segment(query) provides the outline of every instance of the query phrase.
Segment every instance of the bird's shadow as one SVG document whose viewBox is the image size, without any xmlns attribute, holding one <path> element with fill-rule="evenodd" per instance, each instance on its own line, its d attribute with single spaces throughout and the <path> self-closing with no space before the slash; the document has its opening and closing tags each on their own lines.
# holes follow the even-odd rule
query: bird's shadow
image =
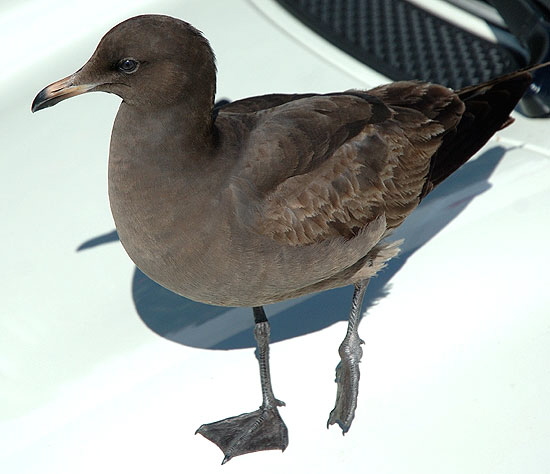
<svg viewBox="0 0 550 474">
<path fill-rule="evenodd" d="M 137 312 L 148 328 L 163 337 L 188 346 L 213 349 L 228 349 L 256 347 L 252 331 L 253 321 L 251 308 L 232 308 L 212 306 L 196 302 L 178 295 L 160 286 L 136 268 L 133 278 L 132 295 Z M 474 198 L 490 188 L 489 178 L 507 151 L 498 145 L 463 166 L 428 196 L 391 238 L 394 239 L 405 238 L 400 255 L 392 260 L 370 283 L 365 298 L 364 309 L 369 308 L 389 293 L 389 281 L 415 252 L 437 234 L 463 211 Z M 271 340 L 275 342 L 299 336 L 320 330 L 340 321 L 346 320 L 351 302 L 352 287 L 345 287 L 301 297 L 266 306 L 266 311 L 272 323 Z M 77 250 L 81 251 L 119 239 L 114 231 L 86 241 Z"/>
</svg>

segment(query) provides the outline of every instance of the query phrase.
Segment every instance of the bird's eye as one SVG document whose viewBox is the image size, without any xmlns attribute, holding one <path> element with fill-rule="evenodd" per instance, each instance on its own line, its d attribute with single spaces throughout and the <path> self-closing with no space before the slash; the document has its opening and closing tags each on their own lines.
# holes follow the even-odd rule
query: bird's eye
<svg viewBox="0 0 550 474">
<path fill-rule="evenodd" d="M 127 74 L 130 74 L 136 71 L 140 63 L 136 60 L 131 58 L 127 58 L 120 60 L 117 64 L 117 68 L 118 70 Z"/>
</svg>

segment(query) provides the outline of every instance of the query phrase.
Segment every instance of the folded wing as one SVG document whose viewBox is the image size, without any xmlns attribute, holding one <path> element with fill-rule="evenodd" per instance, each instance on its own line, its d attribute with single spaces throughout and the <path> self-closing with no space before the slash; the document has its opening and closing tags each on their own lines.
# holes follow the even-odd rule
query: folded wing
<svg viewBox="0 0 550 474">
<path fill-rule="evenodd" d="M 256 155 L 248 157 L 239 175 L 244 181 L 255 183 L 253 191 L 259 204 L 250 226 L 281 243 L 291 245 L 306 245 L 337 237 L 352 238 L 377 217 L 384 216 L 389 229 L 397 226 L 418 204 L 430 167 L 430 160 L 440 145 L 444 136 L 455 128 L 464 110 L 464 105 L 452 91 L 441 86 L 408 82 L 392 84 L 369 92 L 352 91 L 342 94 L 303 97 L 257 113 L 259 123 L 250 134 L 250 148 L 256 150 Z M 384 98 L 389 95 L 393 104 Z"/>
</svg>

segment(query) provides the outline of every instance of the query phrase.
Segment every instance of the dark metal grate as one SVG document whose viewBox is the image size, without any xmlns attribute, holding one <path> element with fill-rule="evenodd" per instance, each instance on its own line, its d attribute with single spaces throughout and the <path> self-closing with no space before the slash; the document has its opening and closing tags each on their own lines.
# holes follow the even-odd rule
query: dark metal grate
<svg viewBox="0 0 550 474">
<path fill-rule="evenodd" d="M 440 83 L 455 89 L 490 79 L 501 74 L 515 70 L 525 65 L 523 61 L 507 48 L 478 37 L 404 0 L 276 0 L 287 10 L 320 35 L 341 49 L 372 68 L 394 80 L 416 79 Z"/>
</svg>

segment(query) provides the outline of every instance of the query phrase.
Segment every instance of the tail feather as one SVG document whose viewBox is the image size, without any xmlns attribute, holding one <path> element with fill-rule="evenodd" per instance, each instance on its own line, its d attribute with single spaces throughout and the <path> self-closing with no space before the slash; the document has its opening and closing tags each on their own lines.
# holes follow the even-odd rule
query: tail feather
<svg viewBox="0 0 550 474">
<path fill-rule="evenodd" d="M 465 110 L 460 121 L 454 129 L 449 131 L 442 140 L 442 144 L 432 158 L 428 177 L 422 193 L 422 198 L 466 162 L 499 130 L 510 124 L 513 120 L 509 115 L 520 100 L 532 81 L 531 71 L 550 65 L 550 62 L 537 65 L 505 75 L 499 77 L 484 83 L 467 87 L 455 92 L 465 105 Z"/>
</svg>

